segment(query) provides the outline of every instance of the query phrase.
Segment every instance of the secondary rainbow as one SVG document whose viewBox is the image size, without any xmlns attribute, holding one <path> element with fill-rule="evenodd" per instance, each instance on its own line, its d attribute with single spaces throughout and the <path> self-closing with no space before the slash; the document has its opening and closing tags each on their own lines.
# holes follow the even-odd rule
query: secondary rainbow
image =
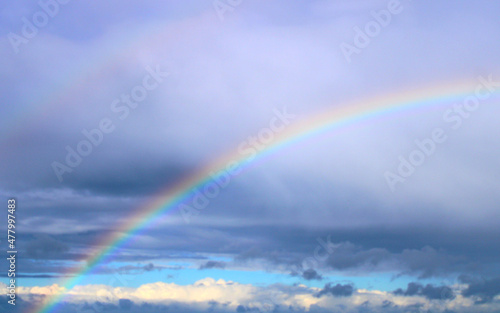
<svg viewBox="0 0 500 313">
<path fill-rule="evenodd" d="M 30 93 L 24 101 L 28 104 L 18 106 L 19 108 L 13 111 L 6 125 L 1 125 L 6 130 L 0 135 L 0 139 L 10 142 L 15 142 L 17 138 L 26 128 L 35 123 L 43 116 L 51 114 L 72 101 L 81 97 L 82 88 L 88 82 L 94 81 L 104 72 L 111 70 L 119 64 L 124 63 L 138 63 L 137 57 L 145 46 L 149 50 L 162 45 L 170 45 L 191 34 L 194 29 L 204 27 L 203 23 L 197 22 L 193 19 L 188 19 L 171 26 L 152 23 L 136 31 L 130 30 L 125 34 L 114 34 L 113 41 L 98 42 L 97 53 L 90 54 L 81 59 L 74 59 L 71 67 L 62 70 L 54 76 L 51 72 L 51 86 L 42 93 L 36 92 Z M 145 64 L 153 67 L 157 64 Z"/>
<path fill-rule="evenodd" d="M 174 186 L 168 186 L 151 201 L 138 208 L 131 216 L 127 218 L 103 240 L 97 244 L 102 247 L 80 267 L 72 273 L 74 277 L 69 278 L 63 285 L 68 290 L 78 284 L 85 275 L 91 273 L 97 265 L 111 257 L 113 252 L 125 245 L 149 225 L 168 212 L 174 211 L 181 204 L 189 200 L 197 190 L 203 188 L 215 179 L 224 174 L 224 170 L 230 162 L 236 162 L 240 168 L 246 168 L 258 160 L 262 161 L 267 157 L 290 146 L 303 142 L 307 139 L 336 129 L 400 112 L 413 111 L 419 109 L 434 108 L 439 105 L 450 105 L 456 102 L 463 102 L 468 96 L 473 97 L 479 85 L 475 82 L 470 83 L 455 83 L 426 88 L 420 88 L 358 101 L 339 106 L 318 113 L 308 118 L 299 120 L 288 126 L 284 131 L 277 133 L 273 141 L 258 153 L 257 157 L 241 155 L 237 149 L 203 168 Z M 41 307 L 34 308 L 32 312 L 46 313 L 51 312 L 57 312 L 57 304 L 64 298 L 65 293 L 53 297 Z M 488 93 L 487 89 L 483 88 L 482 97 L 487 93 L 489 99 L 498 96 L 498 91 Z"/>
</svg>

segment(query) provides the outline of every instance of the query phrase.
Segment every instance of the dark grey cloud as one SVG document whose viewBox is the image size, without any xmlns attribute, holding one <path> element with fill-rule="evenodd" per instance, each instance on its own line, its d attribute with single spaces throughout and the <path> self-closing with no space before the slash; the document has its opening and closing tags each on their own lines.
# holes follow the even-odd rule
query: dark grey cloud
<svg viewBox="0 0 500 313">
<path fill-rule="evenodd" d="M 400 228 L 382 230 L 377 228 L 359 229 L 355 231 L 344 231 L 334 230 L 328 235 L 309 232 L 309 236 L 297 236 L 293 234 L 302 234 L 302 230 L 283 230 L 273 228 L 273 241 L 266 241 L 256 247 L 245 250 L 238 255 L 239 260 L 261 258 L 277 264 L 286 264 L 294 268 L 295 276 L 302 266 L 315 266 L 315 270 L 327 269 L 348 272 L 363 272 L 397 270 L 400 275 L 413 275 L 423 278 L 444 276 L 463 273 L 497 273 L 497 268 L 494 256 L 498 253 L 491 250 L 496 243 L 492 240 L 482 241 L 482 248 L 472 243 L 468 246 L 465 234 L 456 232 L 444 232 L 430 228 L 425 231 L 417 228 L 399 229 Z M 305 260 L 315 257 L 315 252 L 319 258 L 314 262 L 301 263 Z M 269 230 L 261 228 L 258 234 L 264 234 Z M 476 233 L 474 237 L 479 238 L 487 235 Z M 484 267 L 477 267 L 478 263 L 482 263 Z M 457 246 L 457 240 L 463 243 Z"/>
<path fill-rule="evenodd" d="M 473 238 L 462 233 L 434 231 L 430 228 L 422 235 L 423 229 L 382 229 L 374 228 L 342 231 L 334 229 L 328 232 L 323 230 L 314 231 L 299 227 L 231 227 L 225 226 L 209 227 L 194 225 L 171 225 L 167 228 L 162 227 L 143 233 L 152 238 L 169 238 L 169 240 L 158 240 L 156 245 L 148 244 L 147 249 L 139 242 L 113 252 L 111 259 L 117 262 L 127 262 L 130 270 L 143 271 L 145 265 L 135 268 L 137 262 L 155 264 L 155 260 L 166 259 L 176 260 L 180 259 L 198 261 L 206 259 L 206 254 L 226 254 L 234 257 L 234 261 L 244 263 L 253 260 L 262 260 L 264 269 L 284 266 L 297 275 L 309 278 L 314 276 L 312 271 L 304 272 L 310 269 L 323 274 L 331 270 L 356 273 L 395 270 L 402 274 L 415 275 L 421 277 L 441 277 L 458 273 L 468 273 L 474 275 L 494 274 L 498 272 L 497 252 L 493 248 L 496 243 L 492 240 L 485 239 L 479 247 L 466 239 Z M 26 273 L 67 273 L 69 268 L 60 262 L 68 260 L 75 261 L 89 257 L 73 247 L 83 247 L 89 242 L 98 242 L 98 239 L 108 235 L 107 231 L 95 231 L 66 235 L 55 235 L 50 237 L 64 246 L 73 248 L 64 252 L 43 255 L 31 260 L 24 258 L 19 261 Z M 312 263 L 302 261 L 314 257 L 316 248 L 320 256 L 327 256 L 323 261 Z M 117 267 L 106 269 L 106 265 L 101 265 L 96 273 L 108 273 Z M 478 233 L 475 238 L 487 237 L 486 233 Z M 38 237 L 30 237 L 22 241 L 27 243 Z M 329 244 L 323 246 L 319 244 L 318 238 Z M 455 240 L 460 240 L 463 244 L 457 246 Z M 43 260 L 53 260 L 59 263 L 47 262 Z M 331 254 L 326 250 L 331 248 Z"/>
<path fill-rule="evenodd" d="M 355 232 L 332 230 L 329 241 L 327 233 L 320 231 L 315 232 L 301 228 L 275 227 L 208 227 L 194 226 L 170 226 L 166 228 L 151 230 L 147 234 L 153 238 L 170 238 L 160 242 L 155 246 L 149 245 L 147 254 L 140 242 L 125 249 L 115 251 L 112 259 L 119 262 L 153 262 L 157 259 L 185 259 L 202 260 L 206 257 L 201 254 L 221 253 L 233 255 L 236 262 L 259 259 L 274 265 L 284 265 L 296 271 L 299 276 L 313 264 L 315 271 L 339 270 L 346 272 L 398 270 L 402 274 L 411 274 L 423 277 L 444 276 L 456 273 L 495 273 L 495 257 L 498 253 L 491 249 L 495 243 L 486 241 L 482 243 L 483 247 L 472 245 L 468 246 L 463 234 L 455 233 L 437 233 L 427 232 L 428 236 L 415 237 L 421 230 L 387 230 L 379 231 L 375 229 L 359 230 Z M 87 242 L 96 242 L 98 238 L 106 237 L 106 232 L 79 233 L 69 236 L 60 235 L 52 237 L 70 247 L 83 245 Z M 54 260 L 77 260 L 86 257 L 80 253 L 68 252 L 50 256 Z M 316 248 L 321 256 L 328 256 L 325 261 L 315 264 L 301 262 L 314 256 Z M 327 255 L 327 250 L 319 244 L 318 238 L 331 245 L 331 254 Z M 463 245 L 455 246 L 454 240 L 460 240 L 463 236 Z M 336 241 L 338 239 L 350 239 L 350 242 Z M 391 238 L 399 238 L 398 242 Z M 484 266 L 478 267 L 478 262 Z"/>
<path fill-rule="evenodd" d="M 431 300 L 450 300 L 456 297 L 453 291 L 450 287 L 446 286 L 435 286 L 431 284 L 424 285 L 414 282 L 410 282 L 405 290 L 401 289 L 398 289 L 393 293 L 397 295 L 412 296 L 423 296 Z"/>
<path fill-rule="evenodd" d="M 323 278 L 316 270 L 312 269 L 308 269 L 304 271 L 303 272 L 301 276 L 303 278 L 306 280 L 322 280 Z"/>
<path fill-rule="evenodd" d="M 205 263 L 200 265 L 199 268 L 200 270 L 207 269 L 215 269 L 213 268 L 220 269 L 224 269 L 226 266 L 226 262 L 220 261 L 216 261 L 210 260 Z"/>
<path fill-rule="evenodd" d="M 94 271 L 94 274 L 112 274 L 119 273 L 117 274 L 135 275 L 139 275 L 148 272 L 157 271 L 159 272 L 165 270 L 181 270 L 185 268 L 182 266 L 168 266 L 156 265 L 152 263 L 149 263 L 145 265 L 131 265 L 117 266 L 119 267 L 105 265 L 97 266 Z M 114 260 L 113 262 L 125 263 L 129 263 L 128 261 L 120 260 Z M 133 259 L 136 260 L 136 258 Z"/>
<path fill-rule="evenodd" d="M 69 251 L 69 246 L 66 244 L 47 235 L 38 235 L 37 238 L 28 242 L 25 248 L 27 257 L 35 259 L 57 259 L 57 257 Z"/>
<path fill-rule="evenodd" d="M 182 267 L 170 267 L 154 265 L 153 263 L 149 263 L 145 265 L 132 265 L 120 266 L 116 268 L 103 267 L 97 268 L 99 269 L 95 272 L 99 274 L 109 273 L 132 274 L 141 274 L 146 272 L 157 271 L 161 271 L 165 269 L 179 269 Z"/>
<path fill-rule="evenodd" d="M 119 299 L 119 307 L 121 310 L 128 311 L 131 309 L 134 304 L 133 301 L 132 301 L 128 299 Z"/>
<path fill-rule="evenodd" d="M 333 252 L 325 262 L 334 269 L 345 270 L 356 268 L 364 268 L 370 270 L 383 268 L 394 262 L 398 265 L 402 274 L 406 273 L 416 275 L 422 278 L 426 278 L 446 274 L 463 267 L 467 267 L 467 261 L 461 256 L 457 256 L 440 249 L 436 249 L 429 246 L 425 246 L 420 249 L 404 249 L 398 252 L 392 252 L 386 248 L 365 248 L 346 242 L 339 245 L 333 249 Z"/>
<path fill-rule="evenodd" d="M 237 309 L 236 307 L 236 311 L 237 313 L 252 312 L 260 312 L 260 309 L 255 307 L 254 308 L 248 307 L 242 305 L 238 305 Z"/>
<path fill-rule="evenodd" d="M 463 283 L 467 283 L 468 287 L 461 294 L 466 297 L 474 297 L 477 303 L 484 303 L 491 302 L 495 296 L 500 295 L 500 277 L 498 277 L 487 279 L 476 278 L 472 277 L 463 276 L 459 278 Z"/>
<path fill-rule="evenodd" d="M 334 285 L 331 283 L 327 283 L 322 290 L 318 292 L 318 293 L 314 296 L 319 298 L 325 295 L 331 295 L 335 297 L 346 297 L 351 296 L 354 292 L 355 290 L 353 285 L 351 284 L 343 284 L 345 285 L 339 284 Z"/>
<path fill-rule="evenodd" d="M 328 258 L 327 262 L 332 268 L 342 270 L 364 266 L 369 266 L 376 267 L 389 258 L 391 254 L 388 250 L 381 248 L 364 249 L 349 242 L 339 244 L 341 245 L 335 248 L 334 249 L 332 255 Z"/>
</svg>

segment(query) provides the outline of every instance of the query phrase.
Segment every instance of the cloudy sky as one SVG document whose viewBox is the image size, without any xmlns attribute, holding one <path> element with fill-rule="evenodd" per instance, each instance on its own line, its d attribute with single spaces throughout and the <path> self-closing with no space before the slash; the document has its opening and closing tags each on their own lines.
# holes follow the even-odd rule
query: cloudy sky
<svg viewBox="0 0 500 313">
<path fill-rule="evenodd" d="M 46 301 L 63 294 L 53 312 L 392 312 L 500 312 L 500 220 L 499 109 L 500 73 L 500 4 L 492 1 L 326 0 L 297 1 L 225 0 L 153 1 L 119 0 L 87 3 L 63 0 L 3 2 L 0 6 L 0 93 L 0 190 L 4 211 L 0 216 L 2 250 L 7 251 L 7 199 L 16 199 L 16 307 L 7 302 L 9 261 L 1 259 L 1 312 L 39 312 Z M 314 133 L 320 117 L 368 103 L 376 97 L 389 101 L 412 90 L 410 100 L 434 97 L 427 105 L 387 112 Z M 116 237 L 129 239 L 112 250 L 85 275 L 78 274 Z M 165 204 L 173 190 L 188 191 L 183 201 L 168 208 Z M 132 234 L 129 230 L 153 210 L 165 210 Z M 214 171 L 207 185 L 196 184 Z M 269 150 L 288 137 L 290 144 Z M 293 136 L 310 132 L 299 141 Z"/>
</svg>

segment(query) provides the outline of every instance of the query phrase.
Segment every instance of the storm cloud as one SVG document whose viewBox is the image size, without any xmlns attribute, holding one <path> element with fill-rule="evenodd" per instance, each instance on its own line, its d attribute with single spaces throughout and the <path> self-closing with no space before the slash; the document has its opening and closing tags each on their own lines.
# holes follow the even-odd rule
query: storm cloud
<svg viewBox="0 0 500 313">
<path fill-rule="evenodd" d="M 0 94 L 0 196 L 17 200 L 16 231 L 20 285 L 19 307 L 23 309 L 58 290 L 58 285 L 102 250 L 108 253 L 74 289 L 76 296 L 63 304 L 64 311 L 132 312 L 258 312 L 416 312 L 426 309 L 438 312 L 498 312 L 500 265 L 498 204 L 500 200 L 500 127 L 498 123 L 500 82 L 499 41 L 499 3 L 483 0 L 472 3 L 397 1 L 198 1 L 110 1 L 103 3 L 69 2 L 25 41 L 13 42 L 13 34 L 21 37 L 43 7 L 35 1 L 19 1 L 3 4 L 0 13 Z M 166 299 L 159 294 L 172 289 L 184 294 L 193 290 L 215 292 L 205 299 Z M 448 139 L 432 148 L 421 146 L 439 128 Z M 392 191 L 383 173 L 404 173 Z M 217 178 L 215 173 L 239 163 L 239 173 Z M 187 223 L 181 208 L 198 207 Z M 115 274 L 128 282 L 126 286 L 113 286 Z M 391 110 L 375 111 L 374 104 L 392 105 Z M 361 115 L 346 117 L 345 112 L 358 112 L 356 108 L 364 108 Z M 355 47 L 348 60 L 343 47 Z M 7 225 L 7 214 L 0 214 L 0 225 Z M 421 165 L 409 164 L 421 155 Z M 203 182 L 211 182 L 212 195 Z M 283 111 L 294 117 L 286 122 Z M 0 267 L 9 267 L 4 257 Z"/>
</svg>

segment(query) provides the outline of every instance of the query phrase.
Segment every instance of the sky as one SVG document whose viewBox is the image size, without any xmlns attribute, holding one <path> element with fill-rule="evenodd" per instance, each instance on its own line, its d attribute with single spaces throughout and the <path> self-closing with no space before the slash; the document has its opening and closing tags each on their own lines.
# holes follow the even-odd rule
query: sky
<svg viewBox="0 0 500 313">
<path fill-rule="evenodd" d="M 80 2 L 68 0 L 43 0 L 0 3 L 0 148 L 0 194 L 5 212 L 0 214 L 1 247 L 8 255 L 8 199 L 15 199 L 15 264 L 16 306 L 9 302 L 11 260 L 1 258 L 1 312 L 42 312 L 51 300 L 57 303 L 43 312 L 349 312 L 500 312 L 499 210 L 500 194 L 499 136 L 500 46 L 499 3 L 490 1 L 332 0 L 290 1 L 237 0 L 135 1 Z M 183 195 L 172 204 L 173 196 Z"/>
</svg>

